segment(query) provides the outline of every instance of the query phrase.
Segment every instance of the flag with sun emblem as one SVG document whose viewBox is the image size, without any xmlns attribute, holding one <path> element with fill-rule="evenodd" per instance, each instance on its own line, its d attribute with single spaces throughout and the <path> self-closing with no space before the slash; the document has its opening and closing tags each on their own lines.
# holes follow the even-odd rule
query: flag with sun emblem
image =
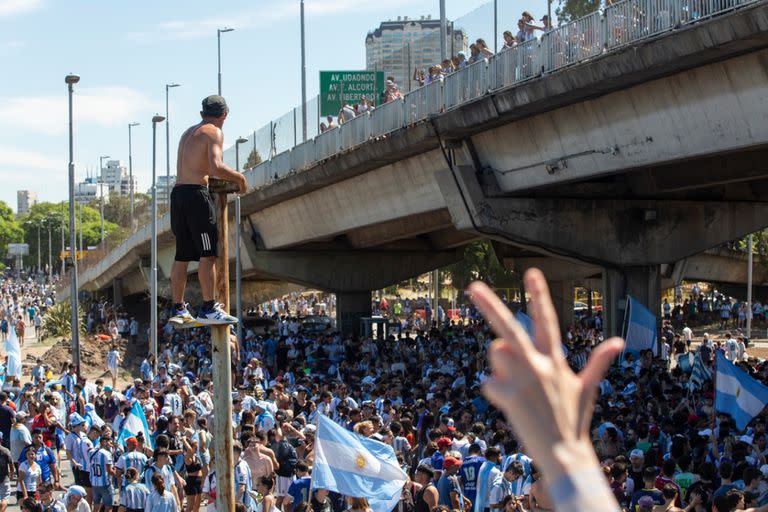
<svg viewBox="0 0 768 512">
<path fill-rule="evenodd" d="M 715 407 L 716 411 L 731 414 L 739 430 L 743 430 L 752 419 L 762 412 L 768 402 L 768 387 L 755 380 L 747 373 L 737 367 L 725 358 L 722 352 L 718 350 L 717 353 L 715 386 L 716 392 Z"/>
<path fill-rule="evenodd" d="M 316 435 L 314 464 L 312 469 L 311 484 L 312 489 L 324 489 L 342 494 L 346 496 L 367 498 L 370 505 L 374 512 L 391 512 L 399 501 L 403 487 L 406 481 L 406 475 L 400 467 L 392 447 L 376 440 L 363 437 L 347 430 L 321 414 Z"/>
</svg>

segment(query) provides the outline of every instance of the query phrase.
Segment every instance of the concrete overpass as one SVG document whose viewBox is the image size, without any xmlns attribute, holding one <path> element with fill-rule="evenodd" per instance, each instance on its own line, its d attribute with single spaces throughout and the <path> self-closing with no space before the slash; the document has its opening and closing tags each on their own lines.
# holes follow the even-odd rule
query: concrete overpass
<svg viewBox="0 0 768 512">
<path fill-rule="evenodd" d="M 338 292 L 342 326 L 348 327 L 370 308 L 370 291 L 459 259 L 461 246 L 479 238 L 491 238 L 505 262 L 521 269 L 532 262 L 550 270 L 552 289 L 566 291 L 573 281 L 599 275 L 605 293 L 609 330 L 615 331 L 622 297 L 629 292 L 653 308 L 658 306 L 662 280 L 693 275 L 704 266 L 691 264 L 703 251 L 768 226 L 768 170 L 764 165 L 768 147 L 768 2 L 736 3 L 710 17 L 688 19 L 687 9 L 637 14 L 644 3 L 629 1 L 543 36 L 542 42 L 510 50 L 412 93 L 284 153 L 246 172 L 252 190 L 242 198 L 244 275 L 250 281 L 289 281 Z M 142 228 L 111 254 L 81 274 L 84 289 L 104 289 L 118 279 L 125 294 L 145 289 L 142 273 L 148 254 L 148 228 Z M 160 222 L 160 267 L 167 276 L 173 253 L 167 217 Z"/>
</svg>

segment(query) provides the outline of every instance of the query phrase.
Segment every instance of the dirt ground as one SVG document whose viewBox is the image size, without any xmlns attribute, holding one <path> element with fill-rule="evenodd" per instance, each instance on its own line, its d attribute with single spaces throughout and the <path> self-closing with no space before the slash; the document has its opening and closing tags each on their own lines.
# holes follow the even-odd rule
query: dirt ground
<svg viewBox="0 0 768 512">
<path fill-rule="evenodd" d="M 54 375 L 60 376 L 63 365 L 71 360 L 71 346 L 69 341 L 65 339 L 51 339 L 38 341 L 33 338 L 25 340 L 25 345 L 22 349 L 25 357 L 23 362 L 25 375 L 30 372 L 36 361 L 37 357 L 41 357 L 44 363 L 50 365 Z M 81 373 L 90 380 L 109 376 L 106 367 L 106 357 L 111 345 L 110 341 L 102 341 L 93 336 L 88 335 L 81 338 Z M 118 347 L 123 359 L 118 376 L 118 387 L 123 387 L 131 384 L 138 371 L 140 365 L 146 354 L 141 350 L 146 350 L 145 346 L 140 344 L 133 345 L 126 340 L 119 340 Z"/>
</svg>

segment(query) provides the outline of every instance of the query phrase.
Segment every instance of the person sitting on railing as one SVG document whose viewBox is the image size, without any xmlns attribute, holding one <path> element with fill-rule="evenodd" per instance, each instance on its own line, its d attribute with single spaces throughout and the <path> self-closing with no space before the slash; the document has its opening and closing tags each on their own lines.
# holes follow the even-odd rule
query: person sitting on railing
<svg viewBox="0 0 768 512">
<path fill-rule="evenodd" d="M 504 42 L 503 45 L 503 49 L 508 49 L 517 46 L 517 42 L 514 36 L 511 32 L 512 31 L 505 31 L 503 34 L 503 38 Z"/>
</svg>

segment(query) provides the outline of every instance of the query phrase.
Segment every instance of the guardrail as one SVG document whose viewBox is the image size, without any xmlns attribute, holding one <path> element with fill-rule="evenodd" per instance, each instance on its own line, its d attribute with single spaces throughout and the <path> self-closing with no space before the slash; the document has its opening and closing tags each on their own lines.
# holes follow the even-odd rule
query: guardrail
<svg viewBox="0 0 768 512">
<path fill-rule="evenodd" d="M 477 99 L 490 92 L 498 91 L 617 50 L 625 45 L 649 38 L 683 25 L 692 23 L 763 0 L 623 0 L 604 9 L 556 28 L 543 34 L 540 40 L 529 41 L 507 49 L 409 93 L 399 99 L 380 106 L 338 127 L 331 129 L 274 156 L 246 172 L 249 187 L 264 187 L 294 171 L 305 170 L 330 157 L 381 136 Z M 282 123 L 270 123 L 267 135 L 274 141 L 277 137 L 275 127 Z M 296 112 L 292 111 L 293 127 L 285 132 L 296 138 Z M 234 148 L 225 151 L 225 157 L 231 160 Z M 270 153 L 275 153 L 276 144 L 272 142 Z M 255 132 L 252 145 L 257 146 Z M 87 260 L 85 268 L 94 262 Z"/>
</svg>

